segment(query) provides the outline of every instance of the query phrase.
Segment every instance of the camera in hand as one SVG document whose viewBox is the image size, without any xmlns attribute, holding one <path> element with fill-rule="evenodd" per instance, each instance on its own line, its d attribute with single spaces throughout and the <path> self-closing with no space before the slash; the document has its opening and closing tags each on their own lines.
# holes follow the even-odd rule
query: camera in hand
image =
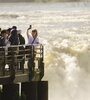
<svg viewBox="0 0 90 100">
<path fill-rule="evenodd" d="M 30 25 L 28 29 L 28 30 L 32 28 L 32 25 Z"/>
</svg>

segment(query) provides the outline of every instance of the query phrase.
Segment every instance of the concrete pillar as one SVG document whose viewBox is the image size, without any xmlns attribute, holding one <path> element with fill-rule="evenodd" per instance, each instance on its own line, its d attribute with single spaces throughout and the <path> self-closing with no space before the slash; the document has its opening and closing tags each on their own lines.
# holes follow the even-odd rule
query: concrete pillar
<svg viewBox="0 0 90 100">
<path fill-rule="evenodd" d="M 46 81 L 42 81 L 38 82 L 34 81 L 35 82 L 28 82 L 22 83 L 21 88 L 22 93 L 22 97 L 26 98 L 24 99 L 27 100 L 48 100 L 48 82 Z"/>
<path fill-rule="evenodd" d="M 2 100 L 19 100 L 19 84 L 5 84 L 4 86 L 3 84 L 2 95 Z"/>
</svg>

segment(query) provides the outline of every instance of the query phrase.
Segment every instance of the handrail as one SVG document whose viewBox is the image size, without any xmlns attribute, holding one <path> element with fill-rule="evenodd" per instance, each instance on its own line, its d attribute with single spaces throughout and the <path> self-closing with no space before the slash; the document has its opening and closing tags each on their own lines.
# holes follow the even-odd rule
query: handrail
<svg viewBox="0 0 90 100">
<path fill-rule="evenodd" d="M 38 62 L 38 67 L 37 67 L 40 72 L 41 73 L 42 73 L 41 69 L 42 70 L 45 70 L 41 68 L 44 68 L 43 59 L 44 54 L 42 53 L 44 53 L 43 49 L 43 45 L 41 44 L 37 44 L 39 45 L 15 45 L 7 47 L 3 46 L 4 47 L 0 47 L 0 78 L 1 76 L 4 77 L 9 75 L 11 77 L 13 76 L 14 78 L 16 74 L 21 74 L 19 73 L 20 71 L 23 75 L 25 72 L 27 66 L 27 68 L 27 70 L 29 70 L 29 79 L 33 78 L 35 75 L 33 74 L 37 72 L 35 72 L 36 64 L 34 63 Z M 7 65 L 7 63 L 9 67 L 8 68 L 8 72 L 5 66 Z M 19 69 L 21 63 L 22 66 L 23 64 L 22 69 Z M 44 74 L 44 71 L 43 74 L 42 74 L 39 75 L 43 75 L 39 77 L 42 78 Z M 26 67 L 25 64 L 26 61 L 28 61 L 27 65 Z M 26 73 L 28 74 L 27 72 Z M 15 74 L 12 74 L 13 73 Z"/>
</svg>

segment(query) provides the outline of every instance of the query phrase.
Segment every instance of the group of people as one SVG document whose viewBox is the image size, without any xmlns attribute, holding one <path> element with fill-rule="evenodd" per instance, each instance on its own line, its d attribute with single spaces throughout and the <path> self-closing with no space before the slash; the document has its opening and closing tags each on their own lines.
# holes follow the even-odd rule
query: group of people
<svg viewBox="0 0 90 100">
<path fill-rule="evenodd" d="M 21 30 L 17 30 L 17 27 L 16 26 L 12 26 L 12 28 L 4 29 L 3 31 L 0 27 L 0 46 L 4 46 L 17 45 L 21 45 L 25 44 L 25 39 L 21 34 Z M 31 26 L 27 29 L 26 36 L 27 34 L 28 44 L 39 44 L 39 40 L 37 36 L 38 36 L 38 33 L 36 29 L 33 29 L 30 35 L 29 32 L 30 28 L 31 30 Z"/>
<path fill-rule="evenodd" d="M 0 27 L 0 47 L 5 46 L 3 47 L 8 47 L 12 45 L 25 45 L 25 38 L 22 36 L 21 31 L 22 30 L 17 30 L 17 27 L 16 26 L 12 26 L 12 28 L 4 29 L 2 30 Z M 31 26 L 27 29 L 26 36 L 27 34 L 28 44 L 39 44 L 38 33 L 36 29 L 33 29 L 31 32 L 31 34 L 29 34 L 30 32 Z M 17 63 L 20 65 L 17 65 L 18 68 L 22 70 L 23 67 L 24 69 L 24 64 L 25 62 L 23 58 L 22 62 L 19 63 L 21 64 Z M 9 65 L 9 68 L 12 69 L 12 67 L 13 66 Z"/>
</svg>

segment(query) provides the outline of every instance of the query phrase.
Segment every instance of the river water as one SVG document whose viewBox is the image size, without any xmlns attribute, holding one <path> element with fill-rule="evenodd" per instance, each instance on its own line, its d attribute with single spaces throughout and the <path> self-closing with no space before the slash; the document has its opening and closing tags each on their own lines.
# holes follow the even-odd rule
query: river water
<svg viewBox="0 0 90 100">
<path fill-rule="evenodd" d="M 44 80 L 48 80 L 49 84 L 49 100 L 90 100 L 90 3 L 85 2 L 81 2 L 81 3 L 34 3 L 1 3 L 0 6 L 0 27 L 5 28 L 11 27 L 11 26 L 15 25 L 20 29 L 22 30 L 22 34 L 25 38 L 27 43 L 26 30 L 31 23 L 33 27 L 34 30 L 34 28 L 38 29 L 39 37 L 40 37 L 40 41 L 44 46 L 45 55 L 44 59 L 45 65 L 45 75 L 43 79 Z"/>
</svg>

